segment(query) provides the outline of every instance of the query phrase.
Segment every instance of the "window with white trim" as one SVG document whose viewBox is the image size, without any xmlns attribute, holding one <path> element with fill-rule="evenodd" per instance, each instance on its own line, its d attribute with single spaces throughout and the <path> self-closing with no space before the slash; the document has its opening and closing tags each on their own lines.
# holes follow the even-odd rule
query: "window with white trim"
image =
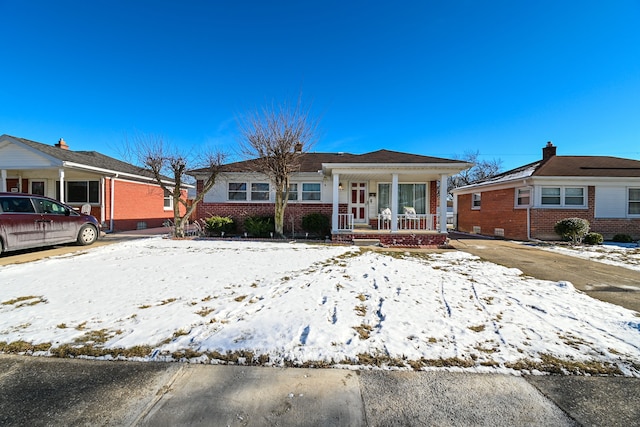
<svg viewBox="0 0 640 427">
<path fill-rule="evenodd" d="M 585 187 L 541 187 L 541 198 L 540 202 L 542 206 L 567 207 L 586 207 L 586 194 Z"/>
<path fill-rule="evenodd" d="M 628 215 L 640 215 L 640 188 L 628 188 Z"/>
<path fill-rule="evenodd" d="M 298 199 L 298 184 L 296 183 L 290 183 L 288 187 L 289 194 L 288 199 L 290 201 L 297 201 Z"/>
<path fill-rule="evenodd" d="M 302 183 L 302 201 L 321 201 L 321 183 Z"/>
<path fill-rule="evenodd" d="M 398 184 L 398 201 L 397 212 L 402 213 L 404 212 L 404 208 L 413 208 L 416 214 L 426 214 L 426 189 L 427 187 L 425 183 L 404 183 L 402 184 Z M 378 183 L 378 212 L 391 208 L 391 183 Z"/>
<path fill-rule="evenodd" d="M 527 207 L 531 206 L 531 188 L 517 188 L 516 191 L 516 207 Z"/>
<path fill-rule="evenodd" d="M 166 190 L 164 190 L 164 210 L 172 210 L 173 208 L 173 197 L 170 191 Z"/>
<path fill-rule="evenodd" d="M 472 209 L 477 210 L 479 210 L 481 206 L 481 193 L 473 193 L 472 196 Z"/>
<path fill-rule="evenodd" d="M 269 183 L 251 183 L 251 201 L 269 201 Z"/>
<path fill-rule="evenodd" d="M 89 203 L 96 204 L 100 203 L 100 181 L 65 181 L 65 203 Z M 56 183 L 56 198 L 60 201 L 60 184 L 58 180 Z"/>
<path fill-rule="evenodd" d="M 228 200 L 247 200 L 247 183 L 229 182 L 228 185 Z"/>
</svg>

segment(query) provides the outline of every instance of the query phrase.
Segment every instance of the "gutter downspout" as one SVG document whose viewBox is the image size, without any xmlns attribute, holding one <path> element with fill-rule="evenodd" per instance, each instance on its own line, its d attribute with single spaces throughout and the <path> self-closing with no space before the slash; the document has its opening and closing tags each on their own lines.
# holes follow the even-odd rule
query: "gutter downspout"
<svg viewBox="0 0 640 427">
<path fill-rule="evenodd" d="M 108 233 L 112 233 L 114 228 L 114 210 L 115 188 L 115 183 L 116 179 L 118 176 L 118 174 L 115 174 L 115 176 L 111 177 L 110 196 L 110 229 L 106 232 Z"/>
</svg>

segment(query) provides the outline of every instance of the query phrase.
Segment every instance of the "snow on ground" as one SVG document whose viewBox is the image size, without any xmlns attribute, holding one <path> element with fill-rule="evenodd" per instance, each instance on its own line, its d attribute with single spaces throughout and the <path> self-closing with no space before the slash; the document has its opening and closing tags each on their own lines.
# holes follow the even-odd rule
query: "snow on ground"
<svg viewBox="0 0 640 427">
<path fill-rule="evenodd" d="M 601 366 L 619 374 L 640 376 L 640 316 L 635 312 L 591 298 L 566 283 L 545 281 L 523 276 L 521 272 L 483 261 L 462 251 L 380 252 L 353 247 L 241 241 L 177 240 L 150 238 L 97 247 L 66 256 L 0 267 L 0 346 L 23 341 L 50 349 L 34 353 L 48 355 L 65 346 L 103 349 L 102 358 L 118 357 L 120 350 L 150 345 L 146 360 L 175 360 L 185 356 L 201 362 L 216 362 L 226 354 L 254 356 L 267 365 L 373 365 L 384 368 L 434 369 L 439 366 L 477 371 L 526 372 L 552 371 L 591 372 L 588 367 Z"/>
<path fill-rule="evenodd" d="M 539 248 L 581 258 L 640 271 L 640 247 L 636 244 L 626 244 L 606 243 L 602 245 L 580 245 L 576 246 L 568 245 L 539 246 Z"/>
</svg>

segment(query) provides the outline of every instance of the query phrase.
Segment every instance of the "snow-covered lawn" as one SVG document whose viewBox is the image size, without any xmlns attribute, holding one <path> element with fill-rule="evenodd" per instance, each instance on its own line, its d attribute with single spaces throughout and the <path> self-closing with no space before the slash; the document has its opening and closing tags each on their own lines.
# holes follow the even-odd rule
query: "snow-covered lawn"
<svg viewBox="0 0 640 427">
<path fill-rule="evenodd" d="M 544 245 L 539 247 L 543 249 L 558 252 L 563 254 L 592 260 L 612 265 L 619 266 L 640 271 L 640 248 L 635 244 L 621 244 L 607 243 L 603 245 L 581 245 L 577 246 L 565 245 L 554 245 L 550 246 Z"/>
<path fill-rule="evenodd" d="M 187 360 L 208 363 L 260 363 L 265 365 L 326 366 L 373 366 L 382 368 L 449 369 L 497 372 L 541 372 L 611 373 L 640 376 L 640 316 L 635 312 L 590 298 L 567 283 L 545 281 L 523 276 L 519 270 L 504 268 L 459 251 L 379 252 L 353 247 L 241 241 L 179 240 L 149 238 L 88 249 L 71 255 L 29 263 L 0 267 L 0 350 L 46 355 L 88 355 L 101 358 L 130 358 L 148 360 Z"/>
</svg>

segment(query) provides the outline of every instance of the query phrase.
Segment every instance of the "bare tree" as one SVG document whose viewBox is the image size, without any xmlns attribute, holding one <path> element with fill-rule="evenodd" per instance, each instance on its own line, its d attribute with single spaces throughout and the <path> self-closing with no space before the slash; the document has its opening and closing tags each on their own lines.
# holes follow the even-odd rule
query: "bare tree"
<svg viewBox="0 0 640 427">
<path fill-rule="evenodd" d="M 175 147 L 165 142 L 164 138 L 151 135 L 136 135 L 132 144 L 127 141 L 126 150 L 136 158 L 138 163 L 153 174 L 155 182 L 162 188 L 165 193 L 171 195 L 173 202 L 173 219 L 174 235 L 179 238 L 185 236 L 185 225 L 189 218 L 205 195 L 213 186 L 226 156 L 219 150 L 205 151 L 194 154 L 186 154 Z M 189 179 L 187 172 L 197 168 L 206 178 L 203 182 L 203 188 L 196 195 L 190 205 L 184 191 L 185 185 Z M 179 213 L 182 206 L 184 210 L 184 214 Z"/>
<path fill-rule="evenodd" d="M 480 154 L 479 151 L 467 151 L 458 159 L 473 164 L 473 166 L 457 174 L 450 177 L 448 182 L 449 192 L 450 193 L 452 189 L 471 184 L 498 174 L 501 170 L 501 165 L 502 161 L 500 159 L 484 160 L 479 159 Z"/>
<path fill-rule="evenodd" d="M 275 189 L 275 201 L 274 214 L 275 232 L 278 237 L 282 237 L 284 232 L 284 215 L 289 196 L 289 183 L 291 174 L 299 170 L 301 156 L 310 149 L 317 139 L 318 120 L 311 117 L 310 110 L 302 105 L 300 96 L 294 105 L 285 102 L 279 105 L 273 104 L 269 106 L 254 110 L 239 120 L 240 139 L 240 150 L 243 156 L 254 159 L 252 163 L 256 171 L 267 175 Z"/>
</svg>

